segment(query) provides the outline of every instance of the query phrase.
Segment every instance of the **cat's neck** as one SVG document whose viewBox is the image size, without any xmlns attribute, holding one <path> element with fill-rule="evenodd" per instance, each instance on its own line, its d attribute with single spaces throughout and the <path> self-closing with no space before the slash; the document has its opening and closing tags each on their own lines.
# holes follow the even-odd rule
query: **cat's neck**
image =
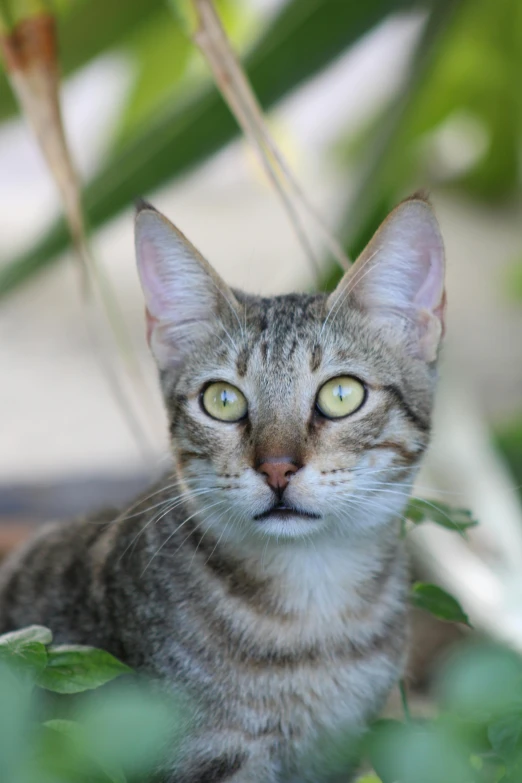
<svg viewBox="0 0 522 783">
<path fill-rule="evenodd" d="M 295 541 L 264 542 L 254 541 L 237 543 L 229 541 L 217 545 L 243 563 L 243 568 L 254 578 L 268 583 L 271 589 L 278 597 L 282 611 L 299 614 L 316 611 L 325 616 L 345 610 L 348 605 L 356 612 L 362 609 L 372 594 L 372 586 L 380 581 L 401 548 L 398 523 L 389 519 L 389 524 L 371 535 L 347 536 L 324 535 L 315 539 Z"/>
</svg>

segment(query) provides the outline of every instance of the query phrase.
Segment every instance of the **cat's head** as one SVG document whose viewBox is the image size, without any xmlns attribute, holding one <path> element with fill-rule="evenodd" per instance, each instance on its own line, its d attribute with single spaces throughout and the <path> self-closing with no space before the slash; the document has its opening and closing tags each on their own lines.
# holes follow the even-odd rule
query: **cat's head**
<svg viewBox="0 0 522 783">
<path fill-rule="evenodd" d="M 263 298 L 232 291 L 193 246 L 164 216 L 144 202 L 136 217 L 136 249 L 140 276 L 146 302 L 148 340 L 158 365 L 169 418 L 175 466 L 199 525 L 229 539 L 274 536 L 289 539 L 332 532 L 346 536 L 379 529 L 402 511 L 420 459 L 428 444 L 438 348 L 444 329 L 444 250 L 439 228 L 429 203 L 415 196 L 399 205 L 382 225 L 360 257 L 331 294 L 295 294 Z"/>
</svg>

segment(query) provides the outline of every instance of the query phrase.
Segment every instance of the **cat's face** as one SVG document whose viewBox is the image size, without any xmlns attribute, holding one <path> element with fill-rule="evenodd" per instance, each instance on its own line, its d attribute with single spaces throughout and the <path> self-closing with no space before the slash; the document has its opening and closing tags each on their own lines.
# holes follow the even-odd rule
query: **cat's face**
<svg viewBox="0 0 522 783">
<path fill-rule="evenodd" d="M 170 423 L 175 464 L 199 524 L 228 539 L 289 539 L 329 534 L 349 536 L 376 530 L 403 510 L 417 466 L 428 442 L 435 373 L 434 365 L 442 327 L 443 301 L 443 251 L 437 225 L 427 204 L 410 200 L 394 213 L 332 295 L 290 295 L 271 298 L 259 298 L 231 292 L 188 242 L 157 212 L 146 207 L 137 218 L 137 251 L 148 310 L 149 339 L 159 365 Z"/>
</svg>

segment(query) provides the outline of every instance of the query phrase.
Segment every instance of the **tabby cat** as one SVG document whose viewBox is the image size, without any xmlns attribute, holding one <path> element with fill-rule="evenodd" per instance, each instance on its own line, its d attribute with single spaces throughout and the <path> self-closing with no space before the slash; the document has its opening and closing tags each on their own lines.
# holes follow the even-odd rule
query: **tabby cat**
<svg viewBox="0 0 522 783">
<path fill-rule="evenodd" d="M 110 513 L 45 529 L 3 567 L 0 582 L 0 633 L 34 623 L 50 626 L 57 642 L 90 644 L 104 648 L 137 669 L 189 693 L 198 713 L 193 731 L 159 778 L 170 783 L 273 783 L 323 780 L 319 748 L 341 731 L 358 732 L 379 710 L 403 671 L 407 636 L 407 569 L 399 532 L 401 516 L 422 456 L 427 447 L 445 302 L 443 242 L 432 209 L 421 196 L 412 196 L 394 210 L 332 294 L 293 294 L 263 298 L 231 290 L 179 230 L 149 204 L 140 203 L 136 219 L 136 254 L 146 305 L 147 336 L 157 364 L 170 426 L 174 471 L 123 514 Z"/>
</svg>

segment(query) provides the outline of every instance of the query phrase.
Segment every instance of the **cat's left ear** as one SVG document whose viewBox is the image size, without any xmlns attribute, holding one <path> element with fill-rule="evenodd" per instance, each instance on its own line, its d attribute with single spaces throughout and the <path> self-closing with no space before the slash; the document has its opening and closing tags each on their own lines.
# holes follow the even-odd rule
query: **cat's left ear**
<svg viewBox="0 0 522 783">
<path fill-rule="evenodd" d="M 140 201 L 135 222 L 135 241 L 138 270 L 146 304 L 147 336 L 150 347 L 160 369 L 177 368 L 189 358 L 197 348 L 199 344 L 213 334 L 218 326 L 232 317 L 239 323 L 239 305 L 233 293 L 217 273 L 182 233 L 164 216 L 148 203 Z"/>
<path fill-rule="evenodd" d="M 429 363 L 435 361 L 444 330 L 445 290 L 444 284 L 445 258 L 442 236 L 432 208 L 424 198 L 415 196 L 396 207 L 380 227 L 351 269 L 347 272 L 329 299 L 328 305 L 333 308 L 342 306 L 343 302 L 361 309 L 368 313 L 374 321 L 393 331 L 398 339 L 406 341 L 408 351 Z"/>
</svg>

